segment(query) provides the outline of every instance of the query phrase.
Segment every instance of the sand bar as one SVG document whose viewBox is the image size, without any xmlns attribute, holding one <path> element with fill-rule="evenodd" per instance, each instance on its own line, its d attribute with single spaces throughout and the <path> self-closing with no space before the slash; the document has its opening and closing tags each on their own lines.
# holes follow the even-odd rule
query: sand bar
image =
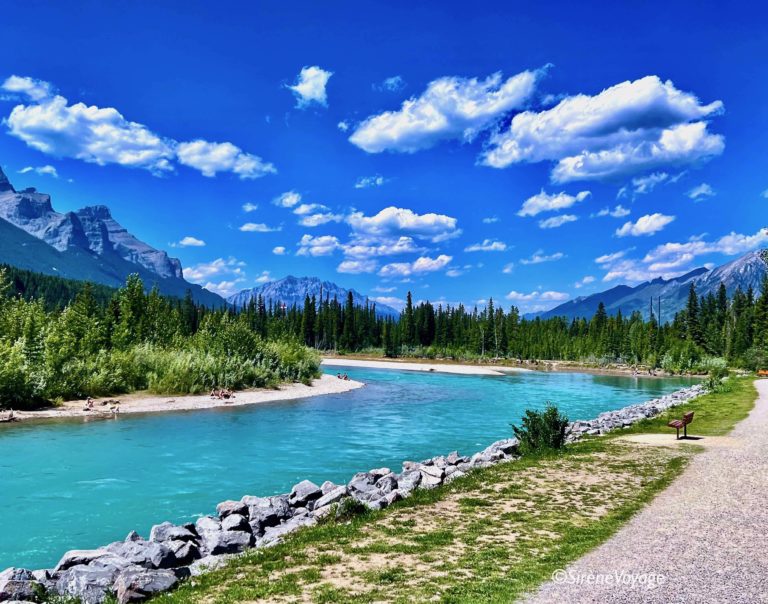
<svg viewBox="0 0 768 604">
<path fill-rule="evenodd" d="M 323 358 L 322 367 L 357 367 L 398 370 L 473 375 L 499 376 L 514 372 L 529 371 L 525 369 L 510 367 L 493 367 L 477 365 L 419 362 L 365 360 L 334 357 L 335 358 Z"/>
<path fill-rule="evenodd" d="M 318 379 L 313 380 L 312 387 L 299 383 L 281 385 L 278 389 L 258 389 L 237 392 L 234 399 L 223 400 L 212 398 L 208 395 L 185 395 L 181 396 L 165 395 L 148 395 L 141 393 L 109 397 L 120 401 L 120 415 L 139 413 L 182 411 L 228 407 L 234 407 L 303 398 L 321 395 L 342 393 L 362 387 L 363 383 L 353 380 L 341 380 L 332 375 L 324 374 Z M 84 418 L 113 417 L 108 406 L 101 406 L 100 402 L 107 399 L 95 399 L 95 407 L 93 411 L 83 411 L 85 401 L 68 401 L 57 407 L 35 411 L 14 411 L 14 416 L 22 421 L 79 417 Z M 0 413 L 0 417 L 5 417 L 6 413 Z"/>
</svg>

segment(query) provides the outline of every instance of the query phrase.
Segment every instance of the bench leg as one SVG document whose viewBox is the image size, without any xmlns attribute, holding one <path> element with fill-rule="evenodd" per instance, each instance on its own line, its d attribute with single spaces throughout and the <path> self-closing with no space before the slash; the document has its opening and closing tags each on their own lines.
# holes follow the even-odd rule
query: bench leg
<svg viewBox="0 0 768 604">
<path fill-rule="evenodd" d="M 679 440 L 679 428 L 676 428 L 676 440 Z"/>
<path fill-rule="evenodd" d="M 684 438 L 687 439 L 687 424 L 685 424 L 684 427 Z"/>
</svg>

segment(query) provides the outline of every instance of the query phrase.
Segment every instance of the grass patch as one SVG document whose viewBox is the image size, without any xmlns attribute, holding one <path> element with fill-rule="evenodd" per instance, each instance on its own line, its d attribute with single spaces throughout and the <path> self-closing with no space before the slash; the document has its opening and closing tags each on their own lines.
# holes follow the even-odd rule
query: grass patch
<svg viewBox="0 0 768 604">
<path fill-rule="evenodd" d="M 679 475 L 699 447 L 649 447 L 610 438 L 589 438 L 558 452 L 541 453 L 470 473 L 441 488 L 414 492 L 413 496 L 381 512 L 369 512 L 299 531 L 277 547 L 250 551 L 222 569 L 186 582 L 177 591 L 159 596 L 155 601 L 166 604 L 190 603 L 225 604 L 263 600 L 274 602 L 410 602 L 431 600 L 450 603 L 509 602 L 518 599 L 550 577 L 552 572 L 567 565 L 610 537 L 640 509 Z M 675 417 L 690 409 L 696 411 L 694 425 L 698 434 L 722 434 L 747 415 L 757 395 L 750 379 L 734 380 L 730 391 L 704 396 L 670 412 Z M 666 417 L 620 432 L 665 432 Z"/>
</svg>

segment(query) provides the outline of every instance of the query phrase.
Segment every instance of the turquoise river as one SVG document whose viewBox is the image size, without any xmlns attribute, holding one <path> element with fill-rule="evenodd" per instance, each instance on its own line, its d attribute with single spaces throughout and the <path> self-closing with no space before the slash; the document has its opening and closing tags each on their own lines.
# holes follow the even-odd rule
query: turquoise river
<svg viewBox="0 0 768 604">
<path fill-rule="evenodd" d="M 462 454 L 475 452 L 495 440 L 511 436 L 510 424 L 518 421 L 526 408 L 543 408 L 548 400 L 558 405 L 571 419 L 590 419 L 599 413 L 655 397 L 689 384 L 685 380 L 599 376 L 577 373 L 521 373 L 500 378 L 349 368 L 349 376 L 365 382 L 367 387 L 347 393 L 245 407 L 121 417 L 113 421 L 85 422 L 78 420 L 0 426 L 0 505 L 4 518 L 0 532 L 0 570 L 11 565 L 35 569 L 52 567 L 66 550 L 93 548 L 122 538 L 134 528 L 146 537 L 152 525 L 165 520 L 180 522 L 213 512 L 218 502 L 247 495 L 267 495 L 286 492 L 299 480 L 346 482 L 355 472 L 386 465 L 398 471 L 403 460 L 418 460 L 458 449 Z"/>
</svg>

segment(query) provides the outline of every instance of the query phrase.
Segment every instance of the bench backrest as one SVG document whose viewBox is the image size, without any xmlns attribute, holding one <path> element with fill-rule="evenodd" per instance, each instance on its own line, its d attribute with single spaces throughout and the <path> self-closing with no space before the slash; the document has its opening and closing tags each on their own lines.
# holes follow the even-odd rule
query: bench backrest
<svg viewBox="0 0 768 604">
<path fill-rule="evenodd" d="M 694 412 L 692 411 L 685 413 L 683 417 L 683 423 L 685 424 L 689 424 L 693 421 Z"/>
</svg>

